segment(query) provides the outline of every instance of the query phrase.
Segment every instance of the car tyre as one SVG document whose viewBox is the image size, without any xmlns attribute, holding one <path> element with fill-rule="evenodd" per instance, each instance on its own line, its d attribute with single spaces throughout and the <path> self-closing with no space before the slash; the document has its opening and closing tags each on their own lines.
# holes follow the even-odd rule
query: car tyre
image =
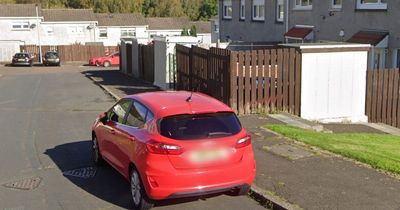
<svg viewBox="0 0 400 210">
<path fill-rule="evenodd" d="M 147 210 L 152 208 L 154 204 L 154 203 L 147 195 L 143 185 L 139 174 L 137 170 L 134 167 L 131 172 L 130 184 L 132 200 L 133 201 L 134 209 L 139 210 Z"/>
<path fill-rule="evenodd" d="M 242 186 L 244 187 L 240 187 L 235 193 L 236 196 L 239 196 L 248 195 L 248 194 L 250 190 L 250 186 Z"/>
<path fill-rule="evenodd" d="M 103 65 L 105 67 L 110 67 L 111 65 L 109 61 L 105 61 Z"/>
<path fill-rule="evenodd" d="M 92 142 L 93 158 L 95 165 L 99 166 L 103 166 L 105 162 L 100 152 L 98 141 L 96 137 L 97 136 L 94 136 Z"/>
</svg>

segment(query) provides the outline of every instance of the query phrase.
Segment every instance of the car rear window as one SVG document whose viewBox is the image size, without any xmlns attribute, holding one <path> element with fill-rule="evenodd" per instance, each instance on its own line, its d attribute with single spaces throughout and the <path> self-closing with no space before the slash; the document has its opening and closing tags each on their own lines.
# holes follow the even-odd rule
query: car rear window
<svg viewBox="0 0 400 210">
<path fill-rule="evenodd" d="M 49 58 L 58 57 L 58 54 L 55 52 L 47 52 L 45 55 L 46 58 L 51 57 Z"/>
<path fill-rule="evenodd" d="M 178 140 L 189 140 L 202 139 L 224 137 L 234 135 L 241 131 L 241 126 L 239 121 L 235 114 L 226 112 L 228 113 L 197 114 L 199 115 L 179 115 L 167 117 L 160 120 L 159 124 L 159 128 L 161 135 L 170 138 Z"/>
<path fill-rule="evenodd" d="M 29 57 L 29 56 L 30 55 L 26 54 L 17 53 L 17 55 L 16 53 L 14 57 L 18 58 L 22 58 Z"/>
</svg>

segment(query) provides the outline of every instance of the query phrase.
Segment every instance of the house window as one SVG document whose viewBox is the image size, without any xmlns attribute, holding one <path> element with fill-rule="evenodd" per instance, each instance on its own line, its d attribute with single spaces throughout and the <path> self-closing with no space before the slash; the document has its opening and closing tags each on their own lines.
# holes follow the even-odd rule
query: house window
<svg viewBox="0 0 400 210">
<path fill-rule="evenodd" d="M 341 9 L 342 7 L 342 0 L 332 0 L 332 8 L 335 9 Z"/>
<path fill-rule="evenodd" d="M 312 0 L 294 0 L 295 4 L 294 9 L 304 10 L 308 10 L 312 9 Z"/>
<path fill-rule="evenodd" d="M 218 24 L 214 24 L 214 30 L 215 32 L 219 32 L 219 25 Z"/>
<path fill-rule="evenodd" d="M 223 18 L 226 19 L 232 19 L 232 0 L 224 0 L 223 3 Z"/>
<path fill-rule="evenodd" d="M 279 22 L 283 22 L 284 20 L 284 0 L 277 0 L 276 7 L 276 21 Z"/>
<path fill-rule="evenodd" d="M 47 36 L 53 36 L 54 34 L 54 29 L 52 27 L 49 27 L 45 28 L 45 29 Z"/>
<path fill-rule="evenodd" d="M 102 38 L 107 38 L 108 37 L 107 30 L 108 29 L 100 29 L 99 32 L 99 37 Z"/>
<path fill-rule="evenodd" d="M 387 8 L 387 0 L 357 0 L 357 9 L 374 10 L 386 10 Z"/>
<path fill-rule="evenodd" d="M 263 21 L 265 18 L 265 9 L 264 0 L 253 0 L 252 10 L 253 14 L 253 20 L 259 21 Z"/>
<path fill-rule="evenodd" d="M 240 20 L 245 20 L 245 0 L 240 0 Z"/>
<path fill-rule="evenodd" d="M 12 25 L 12 29 L 15 30 L 29 30 L 29 22 L 13 22 Z"/>
<path fill-rule="evenodd" d="M 80 26 L 69 26 L 68 29 L 68 33 L 71 34 L 76 34 L 74 35 L 79 34 L 84 34 L 84 27 Z"/>
<path fill-rule="evenodd" d="M 121 29 L 120 34 L 121 37 L 135 37 L 136 35 L 135 31 L 132 29 Z"/>
</svg>

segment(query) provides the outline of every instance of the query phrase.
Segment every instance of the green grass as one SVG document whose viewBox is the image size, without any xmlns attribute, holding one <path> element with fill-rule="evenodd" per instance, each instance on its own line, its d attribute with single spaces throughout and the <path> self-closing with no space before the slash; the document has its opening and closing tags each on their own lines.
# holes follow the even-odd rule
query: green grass
<svg viewBox="0 0 400 210">
<path fill-rule="evenodd" d="M 381 134 L 353 133 L 321 133 L 302 129 L 285 125 L 267 125 L 264 127 L 281 134 L 289 138 L 341 155 L 370 165 L 375 168 L 394 173 L 400 174 L 400 137 L 391 135 Z"/>
</svg>

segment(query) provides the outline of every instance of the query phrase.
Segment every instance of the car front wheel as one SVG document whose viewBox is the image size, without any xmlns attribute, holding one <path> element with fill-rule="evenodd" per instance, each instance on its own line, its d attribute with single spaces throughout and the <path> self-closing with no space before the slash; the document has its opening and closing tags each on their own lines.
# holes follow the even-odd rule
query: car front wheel
<svg viewBox="0 0 400 210">
<path fill-rule="evenodd" d="M 104 67 L 108 67 L 111 66 L 110 62 L 106 61 L 105 61 L 103 65 Z"/>
<path fill-rule="evenodd" d="M 130 184 L 132 199 L 134 205 L 134 209 L 139 210 L 147 210 L 152 208 L 153 207 L 153 203 L 148 197 L 146 193 L 140 178 L 138 171 L 134 168 L 131 173 L 131 179 Z"/>
<path fill-rule="evenodd" d="M 92 142 L 93 158 L 94 162 L 97 166 L 101 166 L 104 165 L 104 161 L 105 162 L 101 155 L 97 139 L 94 135 Z"/>
</svg>

